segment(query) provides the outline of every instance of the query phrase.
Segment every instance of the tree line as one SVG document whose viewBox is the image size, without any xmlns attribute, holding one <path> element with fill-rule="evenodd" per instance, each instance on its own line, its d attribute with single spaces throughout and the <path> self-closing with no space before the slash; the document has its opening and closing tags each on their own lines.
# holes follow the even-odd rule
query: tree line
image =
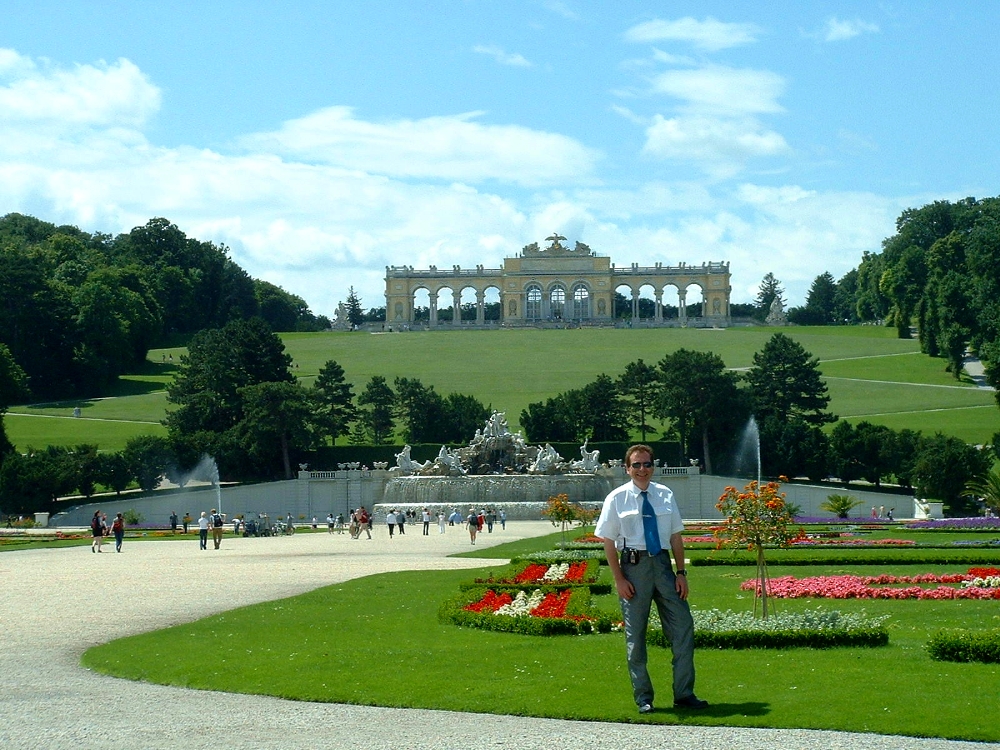
<svg viewBox="0 0 1000 750">
<path fill-rule="evenodd" d="M 880 323 L 896 327 L 899 338 L 912 338 L 915 329 L 923 353 L 946 360 L 946 369 L 959 379 L 967 350 L 974 352 L 983 362 L 987 382 L 996 389 L 1000 384 L 1000 251 L 1000 198 L 968 198 L 954 202 L 936 201 L 919 208 L 904 210 L 896 222 L 896 233 L 883 241 L 881 252 L 864 253 L 861 264 L 836 282 L 828 272 L 815 278 L 804 305 L 787 310 L 790 323 L 814 325 Z M 762 282 L 757 314 L 775 296 L 783 292 L 771 273 Z"/>
<path fill-rule="evenodd" d="M 655 433 L 680 441 L 682 455 L 700 461 L 708 473 L 747 475 L 743 441 L 749 435 L 759 441 L 760 473 L 764 478 L 803 477 L 816 481 L 835 480 L 845 484 L 862 479 L 877 486 L 887 482 L 916 491 L 921 497 L 943 500 L 954 513 L 974 510 L 966 485 L 987 475 L 997 455 L 995 448 L 980 449 L 939 433 L 928 437 L 914 430 L 897 430 L 863 421 L 853 425 L 826 411 L 830 400 L 816 360 L 797 342 L 779 331 L 753 357 L 753 365 L 742 375 L 727 369 L 723 359 L 714 353 L 679 349 L 652 365 L 639 360 L 629 363 L 616 379 L 604 373 L 582 388 L 565 391 L 542 402 L 530 403 L 520 417 L 529 441 L 624 440 L 637 434 L 643 440 Z"/>
<path fill-rule="evenodd" d="M 188 237 L 175 225 L 160 217 L 119 236 L 85 232 L 73 226 L 59 226 L 19 213 L 0 217 L 0 287 L 4 292 L 0 305 L 0 344 L 26 376 L 27 394 L 20 392 L 18 398 L 52 399 L 103 393 L 120 375 L 143 366 L 149 349 L 225 323 L 260 316 L 276 331 L 317 330 L 329 327 L 329 320 L 312 314 L 304 300 L 270 283 L 252 278 L 230 258 L 228 248 Z"/>
</svg>

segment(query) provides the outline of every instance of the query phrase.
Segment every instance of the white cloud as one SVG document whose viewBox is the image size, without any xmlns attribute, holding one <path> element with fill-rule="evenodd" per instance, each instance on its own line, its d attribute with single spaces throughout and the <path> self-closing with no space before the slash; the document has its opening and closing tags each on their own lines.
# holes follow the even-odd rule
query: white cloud
<svg viewBox="0 0 1000 750">
<path fill-rule="evenodd" d="M 492 180 L 529 185 L 547 184 L 567 179 L 590 179 L 599 154 L 568 137 L 513 125 L 485 125 L 475 121 L 482 113 L 382 122 L 358 120 L 350 107 L 330 107 L 284 124 L 280 130 L 246 137 L 242 142 L 248 149 L 282 154 L 287 157 L 400 178 L 425 178 L 474 182 Z"/>
<path fill-rule="evenodd" d="M 749 23 L 725 23 L 708 16 L 703 22 L 690 17 L 686 17 L 672 21 L 657 19 L 638 24 L 625 32 L 626 41 L 646 43 L 664 41 L 676 41 L 687 42 L 700 49 L 707 51 L 715 51 L 748 44 L 755 42 L 760 32 L 759 27 Z"/>
<path fill-rule="evenodd" d="M 643 151 L 659 158 L 695 162 L 717 179 L 738 173 L 749 159 L 780 155 L 791 151 L 781 134 L 764 128 L 753 119 L 725 119 L 702 117 L 687 117 L 665 118 L 657 114 L 646 132 L 647 140 Z"/>
<path fill-rule="evenodd" d="M 654 91 L 682 100 L 682 108 L 694 112 L 733 115 L 772 113 L 784 111 L 777 100 L 785 91 L 785 78 L 767 70 L 739 69 L 716 65 L 711 65 L 692 70 L 684 69 L 669 70 L 659 74 L 652 81 Z"/>
<path fill-rule="evenodd" d="M 842 20 L 832 16 L 825 22 L 823 30 L 819 36 L 826 42 L 844 41 L 864 34 L 877 33 L 881 30 L 877 24 L 863 21 L 858 19 L 852 20 Z"/>
<path fill-rule="evenodd" d="M 9 49 L 0 50 L 0 107 L 4 124 L 21 123 L 44 124 L 47 131 L 84 127 L 140 127 L 159 109 L 161 99 L 159 91 L 133 63 L 125 59 L 109 64 L 102 61 L 93 65 L 78 65 L 71 68 L 59 68 L 44 61 L 39 65 Z"/>
<path fill-rule="evenodd" d="M 500 47 L 495 45 L 478 45 L 472 48 L 473 52 L 491 57 L 497 62 L 503 65 L 518 67 L 530 67 L 533 65 L 529 61 L 520 54 L 514 53 L 508 53 Z"/>
</svg>

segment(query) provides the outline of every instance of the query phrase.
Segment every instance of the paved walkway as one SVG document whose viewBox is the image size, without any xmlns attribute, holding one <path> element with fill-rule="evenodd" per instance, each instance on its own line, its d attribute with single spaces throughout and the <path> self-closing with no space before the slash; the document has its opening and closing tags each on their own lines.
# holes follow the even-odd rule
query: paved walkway
<svg viewBox="0 0 1000 750">
<path fill-rule="evenodd" d="M 273 698 L 197 691 L 132 682 L 93 674 L 78 665 L 85 648 L 123 636 L 192 620 L 230 608 L 291 595 L 360 576 L 396 570 L 480 567 L 484 561 L 449 558 L 445 555 L 469 548 L 468 535 L 456 527 L 439 536 L 432 527 L 432 535 L 423 538 L 418 527 L 390 541 L 381 527 L 372 541 L 322 533 L 263 539 L 225 539 L 222 550 L 199 552 L 196 537 L 177 542 L 126 542 L 123 554 L 115 554 L 112 545 L 98 556 L 87 547 L 0 553 L 0 748 L 89 749 L 349 748 L 518 749 L 537 750 L 680 748 L 687 750 L 741 750 L 745 748 L 888 750 L 982 750 L 995 745 L 829 732 L 611 724 L 285 701 Z M 547 522 L 517 522 L 504 531 L 480 535 L 480 548 L 553 530 Z"/>
</svg>

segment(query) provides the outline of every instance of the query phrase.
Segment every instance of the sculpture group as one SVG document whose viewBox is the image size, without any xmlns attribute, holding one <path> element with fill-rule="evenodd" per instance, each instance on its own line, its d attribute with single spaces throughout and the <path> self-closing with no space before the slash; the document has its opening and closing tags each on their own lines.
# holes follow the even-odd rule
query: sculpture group
<svg viewBox="0 0 1000 750">
<path fill-rule="evenodd" d="M 436 459 L 420 462 L 411 458 L 411 446 L 407 445 L 396 456 L 396 465 L 390 472 L 405 475 L 430 476 L 452 476 L 502 474 L 583 474 L 596 472 L 601 466 L 598 450 L 588 451 L 586 442 L 580 447 L 581 459 L 567 462 L 549 443 L 542 447 L 528 445 L 519 431 L 512 434 L 504 413 L 494 411 L 488 419 L 483 429 L 478 429 L 468 446 L 452 449 L 442 445 Z"/>
</svg>

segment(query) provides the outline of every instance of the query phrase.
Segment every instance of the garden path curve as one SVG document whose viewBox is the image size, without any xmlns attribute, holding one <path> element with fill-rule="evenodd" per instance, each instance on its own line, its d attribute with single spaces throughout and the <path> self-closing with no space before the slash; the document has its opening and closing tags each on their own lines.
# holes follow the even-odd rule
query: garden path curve
<svg viewBox="0 0 1000 750">
<path fill-rule="evenodd" d="M 76 750 L 266 748 L 391 748 L 561 750 L 609 750 L 675 747 L 687 750 L 740 750 L 750 748 L 885 750 L 982 750 L 999 745 L 829 732 L 611 724 L 285 701 L 266 697 L 198 691 L 132 682 L 94 674 L 78 665 L 81 654 L 87 647 L 126 635 L 197 619 L 226 609 L 290 595 L 369 574 L 399 570 L 479 567 L 484 561 L 447 558 L 450 553 L 468 548 L 468 537 L 458 528 L 424 537 L 418 532 L 391 540 L 377 527 L 374 540 L 351 541 L 347 535 L 299 534 L 288 538 L 226 539 L 221 550 L 198 551 L 195 535 L 185 542 L 126 542 L 122 555 L 108 548 L 98 556 L 85 547 L 0 553 L 0 747 Z M 480 535 L 481 547 L 553 531 L 550 524 L 541 522 L 510 523 L 506 532 Z"/>
</svg>

